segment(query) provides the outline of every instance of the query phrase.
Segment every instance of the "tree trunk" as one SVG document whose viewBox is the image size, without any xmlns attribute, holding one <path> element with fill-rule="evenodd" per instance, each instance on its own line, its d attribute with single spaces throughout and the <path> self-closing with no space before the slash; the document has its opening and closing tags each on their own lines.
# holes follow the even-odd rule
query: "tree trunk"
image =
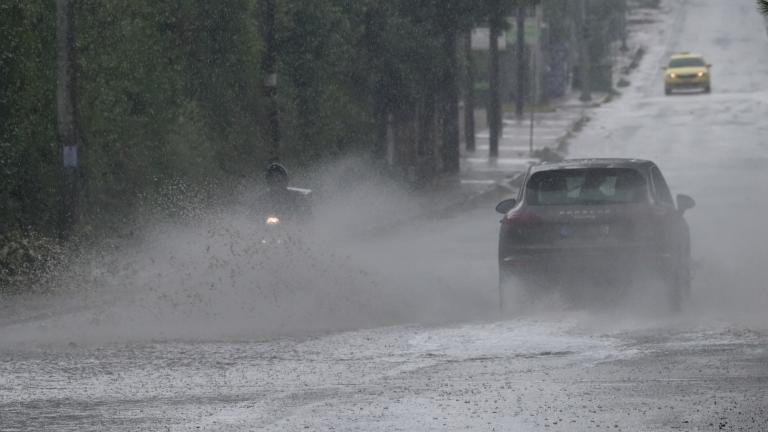
<svg viewBox="0 0 768 432">
<path fill-rule="evenodd" d="M 474 152 L 476 148 L 475 135 L 475 119 L 474 115 L 475 107 L 475 96 L 474 92 L 475 76 L 472 49 L 472 29 L 466 32 L 464 40 L 466 61 L 464 100 L 465 110 L 464 108 L 465 124 L 465 147 L 468 152 Z"/>
<path fill-rule="evenodd" d="M 499 142 L 501 135 L 501 114 L 499 72 L 499 50 L 498 41 L 500 34 L 500 18 L 495 13 L 490 20 L 490 46 L 489 99 L 488 118 L 490 130 L 489 136 L 490 158 L 497 158 L 499 153 Z"/>
<path fill-rule="evenodd" d="M 518 120 L 522 119 L 524 114 L 526 77 L 526 67 L 527 65 L 525 51 L 525 36 L 526 2 L 523 0 L 517 0 L 516 19 L 517 34 L 516 41 L 516 59 L 517 71 L 516 82 L 517 86 L 516 95 L 516 116 Z"/>
<path fill-rule="evenodd" d="M 318 99 L 316 92 L 317 85 L 314 79 L 306 76 L 304 80 L 301 84 L 296 84 L 295 110 L 296 120 L 296 133 L 301 143 L 298 153 L 292 156 L 302 161 L 307 161 L 317 160 L 321 155 L 321 148 L 317 145 L 316 124 L 319 108 L 317 107 Z"/>
<path fill-rule="evenodd" d="M 621 44 L 621 50 L 626 51 L 629 49 L 627 43 L 628 32 L 627 25 L 627 0 L 620 0 L 619 11 L 619 20 Z"/>
<path fill-rule="evenodd" d="M 436 131 L 436 103 L 435 92 L 431 85 L 428 85 L 424 94 L 418 117 L 417 150 L 416 153 L 415 179 L 418 185 L 422 186 L 432 179 L 435 171 L 435 156 L 434 152 Z"/>
<path fill-rule="evenodd" d="M 583 102 L 591 101 L 591 59 L 589 41 L 590 39 L 588 17 L 588 0 L 580 0 L 579 7 L 580 35 L 579 39 L 580 49 L 580 81 L 581 93 L 580 100 Z"/>
<path fill-rule="evenodd" d="M 442 142 L 441 152 L 443 168 L 443 172 L 456 175 L 459 171 L 459 113 L 458 109 L 459 97 L 457 46 L 457 35 L 456 26 L 451 26 L 444 32 L 443 48 L 446 64 L 443 74 L 441 110 Z"/>
<path fill-rule="evenodd" d="M 79 221 L 80 187 L 80 165 L 81 141 L 77 110 L 76 62 L 75 57 L 74 14 L 72 0 L 57 0 L 57 27 L 56 31 L 57 41 L 57 134 L 62 165 L 61 204 L 59 223 L 59 236 L 61 240 L 69 239 L 73 226 Z"/>
<path fill-rule="evenodd" d="M 269 157 L 271 161 L 275 161 L 279 160 L 280 154 L 280 142 L 281 136 L 280 131 L 279 110 L 277 98 L 277 83 L 278 79 L 277 68 L 276 33 L 275 24 L 276 7 L 275 0 L 265 0 L 265 36 L 266 50 L 263 61 L 264 86 L 266 95 L 269 101 L 268 106 L 268 121 L 270 145 Z"/>
<path fill-rule="evenodd" d="M 374 110 L 376 134 L 373 150 L 373 156 L 376 161 L 381 161 L 383 165 L 388 155 L 388 135 L 390 114 L 383 89 L 381 89 L 381 85 L 377 84 L 374 93 Z"/>
</svg>

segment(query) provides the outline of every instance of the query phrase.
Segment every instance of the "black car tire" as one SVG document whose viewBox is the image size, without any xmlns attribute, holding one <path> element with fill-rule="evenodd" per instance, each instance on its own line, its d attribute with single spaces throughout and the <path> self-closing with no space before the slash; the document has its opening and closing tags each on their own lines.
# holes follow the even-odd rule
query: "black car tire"
<svg viewBox="0 0 768 432">
<path fill-rule="evenodd" d="M 499 268 L 499 283 L 498 287 L 499 293 L 499 309 L 502 314 L 513 314 L 521 312 L 523 306 L 531 301 L 531 282 L 512 273 L 511 271 Z"/>
<path fill-rule="evenodd" d="M 499 309 L 502 314 L 509 310 L 514 301 L 514 295 L 511 291 L 513 282 L 511 273 L 501 268 L 499 270 L 499 279 L 498 290 L 499 296 L 498 300 L 499 304 Z"/>
<path fill-rule="evenodd" d="M 668 290 L 668 301 L 670 312 L 675 313 L 679 313 L 682 309 L 682 305 L 683 301 L 682 297 L 682 288 L 676 281 L 672 280 L 673 281 L 669 281 Z"/>
<path fill-rule="evenodd" d="M 681 311 L 685 302 L 690 295 L 691 286 L 690 268 L 686 261 L 682 261 L 675 268 L 670 270 L 665 279 L 667 287 L 668 304 L 671 312 L 676 313 Z"/>
</svg>

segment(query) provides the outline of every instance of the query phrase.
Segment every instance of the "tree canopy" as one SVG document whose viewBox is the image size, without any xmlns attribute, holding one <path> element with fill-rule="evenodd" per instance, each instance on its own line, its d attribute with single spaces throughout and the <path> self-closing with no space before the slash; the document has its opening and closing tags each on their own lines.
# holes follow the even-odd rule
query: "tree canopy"
<svg viewBox="0 0 768 432">
<path fill-rule="evenodd" d="M 169 183 L 197 184 L 223 178 L 259 177 L 269 157 L 269 103 L 264 86 L 263 60 L 265 53 L 264 0 L 181 0 L 169 1 L 73 0 L 77 82 L 76 86 L 83 151 L 81 156 L 86 215 L 126 214 L 140 197 L 162 190 Z M 517 0 L 276 0 L 277 99 L 281 128 L 280 159 L 294 167 L 304 167 L 354 152 L 372 155 L 374 161 L 384 164 L 386 128 L 395 123 L 398 147 L 389 163 L 394 175 L 414 169 L 432 176 L 455 173 L 458 168 L 458 97 L 464 62 L 458 38 L 474 26 L 513 12 Z M 56 0 L 7 0 L 0 3 L 0 35 L 6 43 L 0 45 L 0 117 L 0 231 L 33 231 L 47 234 L 54 229 L 61 185 L 61 157 L 56 134 Z"/>
<path fill-rule="evenodd" d="M 195 183 L 214 176 L 257 176 L 266 160 L 265 100 L 260 65 L 264 53 L 263 6 L 260 0 L 185 0 L 168 2 L 103 0 L 76 0 L 74 21 L 77 59 L 77 90 L 84 146 L 83 161 L 87 201 L 90 210 L 121 211 L 137 196 L 154 190 L 173 178 Z M 444 41 L 483 17 L 483 2 L 464 0 L 413 2 L 401 0 L 277 0 L 277 31 L 279 107 L 283 131 L 281 157 L 296 165 L 307 165 L 353 151 L 368 151 L 373 148 L 384 113 L 412 111 L 439 90 L 424 91 L 457 62 L 446 56 Z M 57 148 L 55 108 L 56 9 L 54 0 L 35 2 L 8 0 L 0 4 L 0 34 L 5 42 L 0 49 L 0 144 L 0 225 L 5 229 L 50 230 L 57 208 L 60 157 Z M 446 79 L 456 81 L 455 73 Z"/>
</svg>

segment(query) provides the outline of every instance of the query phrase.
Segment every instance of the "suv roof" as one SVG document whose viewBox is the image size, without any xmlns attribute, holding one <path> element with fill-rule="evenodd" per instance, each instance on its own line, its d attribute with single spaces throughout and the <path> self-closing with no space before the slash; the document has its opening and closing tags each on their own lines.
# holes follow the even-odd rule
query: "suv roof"
<svg viewBox="0 0 768 432">
<path fill-rule="evenodd" d="M 531 166 L 531 173 L 554 170 L 565 169 L 600 168 L 646 168 L 654 164 L 648 160 L 629 158 L 584 158 L 582 159 L 568 159 L 558 162 L 547 162 Z"/>
</svg>

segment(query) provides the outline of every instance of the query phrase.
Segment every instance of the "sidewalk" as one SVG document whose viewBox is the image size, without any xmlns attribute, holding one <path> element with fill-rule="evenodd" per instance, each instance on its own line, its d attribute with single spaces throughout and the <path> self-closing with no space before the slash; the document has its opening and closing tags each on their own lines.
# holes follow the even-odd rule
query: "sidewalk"
<svg viewBox="0 0 768 432">
<path fill-rule="evenodd" d="M 513 179 L 525 172 L 530 165 L 540 161 L 533 155 L 547 148 L 556 153 L 561 145 L 586 117 L 589 109 L 600 105 L 606 98 L 606 94 L 595 94 L 591 103 L 583 103 L 578 100 L 578 94 L 572 94 L 567 97 L 554 103 L 552 111 L 533 114 L 533 134 L 531 138 L 531 114 L 527 112 L 524 119 L 516 120 L 513 113 L 504 113 L 502 137 L 499 142 L 499 158 L 489 158 L 489 130 L 483 126 L 476 135 L 476 149 L 473 153 L 462 149 L 460 165 L 460 179 L 463 187 L 481 189 L 497 185 L 513 190 L 514 188 L 510 183 Z"/>
</svg>

